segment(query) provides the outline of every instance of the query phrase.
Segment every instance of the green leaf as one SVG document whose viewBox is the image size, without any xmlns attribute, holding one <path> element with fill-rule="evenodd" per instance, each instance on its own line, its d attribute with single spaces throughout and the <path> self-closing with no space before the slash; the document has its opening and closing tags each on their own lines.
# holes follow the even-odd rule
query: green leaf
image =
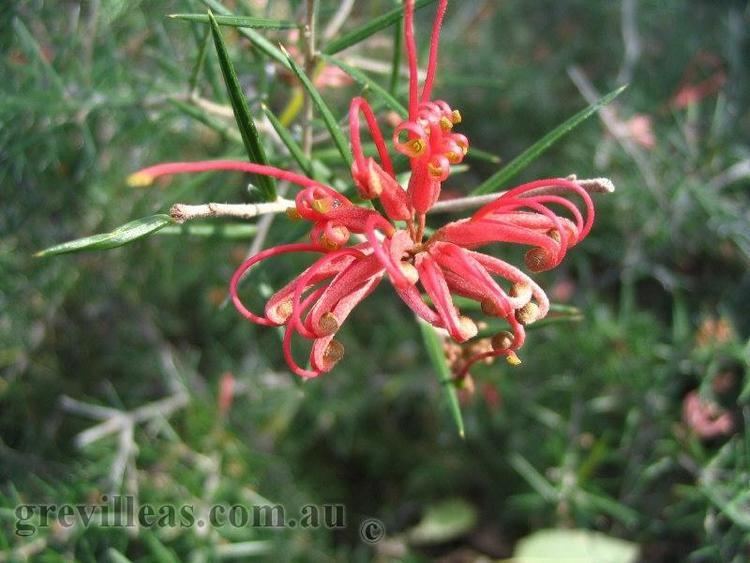
<svg viewBox="0 0 750 563">
<path fill-rule="evenodd" d="M 283 53 L 260 33 L 253 29 L 249 28 L 238 28 L 238 32 L 245 37 L 250 40 L 253 48 L 289 68 L 286 58 Z M 234 15 L 218 0 L 201 0 L 203 4 L 219 14 L 229 16 Z"/>
<path fill-rule="evenodd" d="M 213 223 L 209 224 L 191 223 L 190 224 L 174 225 L 169 225 L 158 231 L 158 235 L 181 235 L 205 237 L 213 237 L 221 239 L 234 240 L 240 240 L 253 238 L 257 232 L 257 227 L 255 224 L 239 223 Z"/>
<path fill-rule="evenodd" d="M 41 46 L 21 20 L 17 18 L 13 18 L 12 24 L 19 40 L 22 48 L 30 58 L 36 59 L 40 63 L 59 94 L 65 95 L 65 86 L 61 77 L 44 55 Z"/>
<path fill-rule="evenodd" d="M 239 143 L 244 143 L 241 135 L 233 128 L 228 126 L 222 121 L 212 117 L 208 114 L 195 106 L 179 100 L 172 99 L 168 102 L 180 111 L 185 114 L 225 137 Z"/>
<path fill-rule="evenodd" d="M 109 548 L 107 552 L 108 558 L 109 563 L 132 563 L 130 559 L 129 559 L 119 551 L 113 548 Z"/>
<path fill-rule="evenodd" d="M 483 150 L 475 148 L 470 145 L 468 150 L 467 157 L 472 159 L 494 163 L 496 164 L 501 162 L 501 158 L 498 156 Z"/>
<path fill-rule="evenodd" d="M 440 338 L 433 326 L 419 319 L 418 322 L 428 355 L 434 367 L 440 383 L 444 388 L 448 404 L 461 438 L 465 438 L 465 432 L 463 420 L 459 404 L 456 388 L 449 368 L 446 362 Z"/>
<path fill-rule="evenodd" d="M 518 453 L 512 453 L 509 461 L 511 465 L 527 482 L 539 495 L 549 502 L 556 502 L 558 499 L 558 492 L 555 488 L 542 474 L 537 471 L 531 463 Z"/>
<path fill-rule="evenodd" d="M 308 177 L 312 177 L 312 168 L 311 161 L 304 154 L 302 149 L 293 137 L 289 129 L 285 127 L 270 109 L 265 105 L 261 105 L 266 116 L 293 158 L 296 160 L 300 167 Z"/>
<path fill-rule="evenodd" d="M 207 27 L 200 45 L 198 56 L 190 76 L 188 89 L 191 93 L 196 91 L 198 80 L 206 59 L 206 54 L 208 50 L 208 46 L 211 40 L 211 29 Z"/>
<path fill-rule="evenodd" d="M 572 563 L 633 563 L 638 560 L 639 549 L 637 545 L 620 539 L 610 537 L 598 532 L 584 530 L 562 529 L 550 529 L 538 531 L 520 540 L 514 550 L 513 561 L 520 563 L 528 563 L 546 561 L 564 561 Z"/>
<path fill-rule="evenodd" d="M 323 48 L 322 52 L 327 55 L 332 55 L 360 42 L 377 32 L 392 25 L 400 20 L 403 16 L 403 8 L 399 7 L 371 20 L 367 23 L 332 41 Z M 418 0 L 415 4 L 416 9 L 423 7 L 435 1 L 436 0 Z"/>
<path fill-rule="evenodd" d="M 246 16 L 233 16 L 217 15 L 213 17 L 219 25 L 243 28 L 266 29 L 287 29 L 299 27 L 297 23 L 286 21 Z M 202 23 L 210 23 L 209 17 L 205 14 L 183 13 L 169 15 L 168 18 L 178 19 Z"/>
<path fill-rule="evenodd" d="M 320 113 L 323 120 L 330 133 L 339 152 L 347 164 L 351 166 L 353 159 L 348 147 L 348 143 L 338 123 L 330 109 L 320 94 L 304 71 L 282 46 L 282 50 L 286 56 L 291 69 L 300 81 Z"/>
<path fill-rule="evenodd" d="M 628 85 L 624 85 L 603 97 L 591 105 L 577 113 L 547 134 L 472 191 L 472 195 L 478 195 L 491 193 L 497 190 L 531 163 L 561 138 L 594 114 L 600 109 L 608 104 L 624 91 Z"/>
<path fill-rule="evenodd" d="M 419 545 L 443 543 L 455 540 L 465 535 L 474 528 L 478 520 L 478 516 L 476 508 L 465 500 L 460 498 L 453 498 L 441 501 L 427 508 L 419 523 L 407 533 L 410 542 Z"/>
<path fill-rule="evenodd" d="M 356 82 L 369 89 L 379 96 L 386 105 L 395 111 L 404 118 L 408 115 L 407 109 L 393 96 L 384 88 L 360 70 L 351 66 L 344 62 L 325 55 L 323 55 L 324 60 L 338 67 L 352 77 Z"/>
<path fill-rule="evenodd" d="M 247 101 L 239 83 L 236 73 L 229 57 L 218 25 L 213 15 L 209 11 L 208 16 L 220 65 L 237 124 L 250 160 L 252 162 L 264 165 L 269 164 L 248 107 Z M 274 182 L 267 176 L 257 175 L 257 183 L 262 196 L 267 201 L 274 201 L 277 196 Z"/>
<path fill-rule="evenodd" d="M 108 250 L 127 244 L 156 232 L 173 222 L 170 216 L 165 214 L 157 214 L 129 222 L 108 233 L 104 233 L 74 240 L 51 247 L 36 253 L 35 257 L 44 257 L 80 251 Z"/>
</svg>

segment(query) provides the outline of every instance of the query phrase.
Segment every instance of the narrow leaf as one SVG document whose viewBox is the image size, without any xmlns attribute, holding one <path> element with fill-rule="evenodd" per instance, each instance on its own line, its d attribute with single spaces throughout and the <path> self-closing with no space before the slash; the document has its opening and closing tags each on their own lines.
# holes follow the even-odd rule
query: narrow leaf
<svg viewBox="0 0 750 563">
<path fill-rule="evenodd" d="M 257 232 L 257 226 L 254 224 L 241 223 L 207 224 L 199 224 L 168 225 L 157 232 L 160 235 L 183 235 L 203 237 L 212 237 L 220 239 L 235 240 L 241 240 L 253 238 Z"/>
<path fill-rule="evenodd" d="M 382 99 L 385 104 L 404 118 L 408 115 L 407 109 L 393 96 L 384 88 L 360 70 L 351 66 L 344 62 L 325 55 L 323 55 L 324 60 L 338 67 L 352 77 L 356 82 L 369 89 Z"/>
<path fill-rule="evenodd" d="M 562 137 L 616 98 L 628 85 L 624 85 L 611 92 L 583 110 L 577 113 L 543 137 L 472 191 L 472 195 L 478 195 L 490 193 L 496 191 L 536 159 Z"/>
<path fill-rule="evenodd" d="M 320 94 L 304 71 L 282 46 L 282 49 L 292 70 L 300 81 L 320 113 L 323 120 L 330 133 L 339 152 L 349 166 L 351 166 L 353 159 L 348 147 L 348 143 L 338 123 L 330 109 Z"/>
<path fill-rule="evenodd" d="M 299 27 L 296 23 L 287 21 L 245 16 L 233 16 L 215 15 L 214 18 L 219 25 L 232 27 L 262 29 L 287 29 Z M 168 18 L 178 19 L 202 23 L 210 23 L 208 16 L 205 14 L 183 13 L 169 15 Z"/>
<path fill-rule="evenodd" d="M 440 338 L 433 327 L 429 324 L 420 320 L 418 322 L 426 348 L 429 357 L 435 369 L 440 383 L 445 391 L 447 401 L 453 418 L 461 438 L 465 438 L 465 432 L 463 420 L 459 404 L 456 388 L 444 355 Z"/>
<path fill-rule="evenodd" d="M 104 233 L 74 240 L 51 247 L 36 253 L 35 257 L 44 257 L 80 251 L 109 250 L 129 243 L 154 233 L 173 222 L 169 215 L 163 214 L 157 214 L 132 221 L 108 233 Z"/>
<path fill-rule="evenodd" d="M 501 162 L 501 158 L 496 155 L 480 149 L 475 148 L 470 145 L 468 150 L 467 157 L 472 159 L 494 163 L 496 164 Z"/>
<path fill-rule="evenodd" d="M 204 36 L 200 44 L 199 52 L 189 80 L 189 86 L 188 91 L 192 93 L 196 91 L 199 77 L 204 65 L 209 44 L 211 40 L 211 32 L 210 28 L 206 28 Z"/>
<path fill-rule="evenodd" d="M 327 55 L 332 55 L 360 42 L 377 32 L 392 25 L 400 20 L 403 16 L 403 8 L 399 7 L 393 9 L 344 35 L 328 43 L 323 49 L 323 53 Z M 423 7 L 435 1 L 436 0 L 418 0 L 415 4 L 416 9 Z"/>
<path fill-rule="evenodd" d="M 169 102 L 180 111 L 218 133 L 227 138 L 238 143 L 243 143 L 242 137 L 235 129 L 230 127 L 224 122 L 218 119 L 212 117 L 207 113 L 201 110 L 195 106 L 172 98 Z"/>
<path fill-rule="evenodd" d="M 210 23 L 215 46 L 219 59 L 220 65 L 237 124 L 250 160 L 252 162 L 265 165 L 269 164 L 248 107 L 247 101 L 239 83 L 236 73 L 229 57 L 218 25 L 213 15 L 209 12 L 208 16 Z M 274 183 L 270 177 L 257 175 L 257 183 L 263 198 L 267 201 L 273 201 L 277 197 Z"/>
<path fill-rule="evenodd" d="M 304 154 L 302 149 L 293 137 L 291 132 L 281 122 L 267 106 L 262 105 L 263 111 L 282 141 L 289 151 L 290 155 L 296 160 L 300 167 L 308 177 L 312 177 L 312 168 L 310 160 Z"/>
<path fill-rule="evenodd" d="M 109 548 L 107 552 L 108 558 L 109 563 L 131 563 L 133 562 L 129 559 L 119 551 L 113 548 Z"/>
<path fill-rule="evenodd" d="M 287 67 L 289 66 L 283 53 L 260 33 L 254 29 L 248 28 L 239 28 L 238 32 L 245 37 L 250 40 L 253 48 Z M 213 11 L 225 16 L 232 16 L 231 11 L 225 7 L 219 0 L 202 0 L 202 3 L 208 7 Z"/>
</svg>

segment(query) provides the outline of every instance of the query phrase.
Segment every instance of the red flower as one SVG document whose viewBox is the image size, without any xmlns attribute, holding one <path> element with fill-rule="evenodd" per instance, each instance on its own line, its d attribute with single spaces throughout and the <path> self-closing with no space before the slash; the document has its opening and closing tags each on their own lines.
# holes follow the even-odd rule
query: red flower
<svg viewBox="0 0 750 563">
<path fill-rule="evenodd" d="M 331 370 L 344 354 L 343 346 L 333 338 L 353 309 L 387 277 L 402 300 L 422 319 L 445 330 L 459 343 L 477 335 L 477 325 L 455 307 L 452 295 L 461 295 L 479 301 L 485 314 L 505 318 L 511 330 L 494 336 L 492 351 L 481 353 L 468 362 L 465 369 L 480 359 L 503 355 L 513 364 L 520 362 L 515 353 L 525 342 L 524 326 L 546 315 L 550 304 L 544 292 L 529 276 L 509 263 L 475 250 L 490 243 L 510 243 L 530 246 L 524 262 L 533 273 L 557 267 L 569 249 L 589 233 L 595 215 L 590 195 L 574 181 L 557 178 L 534 181 L 508 191 L 466 219 L 447 224 L 424 241 L 426 214 L 439 198 L 442 182 L 450 175 L 451 165 L 461 163 L 469 147 L 466 137 L 453 131 L 462 116 L 445 102 L 430 100 L 438 56 L 438 38 L 448 0 L 441 0 L 433 26 L 426 78 L 419 93 L 413 23 L 414 1 L 405 2 L 405 39 L 409 68 L 409 95 L 408 118 L 396 126 L 393 137 L 396 149 L 409 158 L 411 174 L 406 190 L 399 184 L 379 125 L 367 101 L 358 97 L 351 102 L 349 124 L 353 156 L 352 177 L 362 199 L 379 200 L 385 215 L 368 206 L 356 205 L 334 189 L 309 178 L 277 168 L 244 162 L 224 161 L 161 164 L 138 172 L 133 180 L 148 182 L 164 174 L 213 170 L 239 170 L 285 180 L 301 187 L 289 216 L 311 222 L 311 243 L 284 244 L 255 254 L 239 267 L 230 281 L 230 293 L 237 310 L 252 322 L 268 326 L 284 326 L 283 351 L 290 369 L 302 377 L 313 377 Z M 314 252 L 323 256 L 268 300 L 263 316 L 247 309 L 238 295 L 238 282 L 249 268 L 273 256 L 295 252 Z M 295 333 L 312 341 L 308 370 L 292 358 L 291 341 Z M 360 133 L 362 116 L 377 149 L 377 159 L 364 155 Z M 585 216 L 564 195 L 580 196 L 585 208 Z M 550 205 L 559 206 L 571 216 L 567 219 L 553 212 Z M 348 245 L 351 234 L 359 235 L 364 242 Z M 430 297 L 431 306 L 423 299 L 422 290 Z"/>
</svg>

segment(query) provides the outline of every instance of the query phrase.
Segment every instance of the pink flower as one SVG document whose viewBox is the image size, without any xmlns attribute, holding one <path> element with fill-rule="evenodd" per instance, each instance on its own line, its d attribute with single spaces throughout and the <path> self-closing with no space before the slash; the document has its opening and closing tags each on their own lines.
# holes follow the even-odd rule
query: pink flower
<svg viewBox="0 0 750 563">
<path fill-rule="evenodd" d="M 731 434 L 734 429 L 734 422 L 731 414 L 714 403 L 703 400 L 696 389 L 688 393 L 683 400 L 683 422 L 702 439 L 710 439 Z"/>
<path fill-rule="evenodd" d="M 457 309 L 452 296 L 459 295 L 478 301 L 485 314 L 505 319 L 510 327 L 492 338 L 492 350 L 479 353 L 465 364 L 465 371 L 476 361 L 503 355 L 512 365 L 520 362 L 515 352 L 525 343 L 525 326 L 546 315 L 550 304 L 543 290 L 521 269 L 478 250 L 492 243 L 528 245 L 525 262 L 529 270 L 536 273 L 559 265 L 568 250 L 589 234 L 595 213 L 589 194 L 574 181 L 557 178 L 538 180 L 513 188 L 465 219 L 446 224 L 425 241 L 426 214 L 439 198 L 442 184 L 455 164 L 460 163 L 468 151 L 468 139 L 453 130 L 461 121 L 460 113 L 441 100 L 431 100 L 438 55 L 439 35 L 448 0 L 440 0 L 433 26 L 426 78 L 419 92 L 413 23 L 414 1 L 405 2 L 405 40 L 409 69 L 408 117 L 395 127 L 393 138 L 396 149 L 409 158 L 411 174 L 407 187 L 400 186 L 381 130 L 368 102 L 358 97 L 351 101 L 349 123 L 353 156 L 352 179 L 362 199 L 377 200 L 384 213 L 368 206 L 357 205 L 330 187 L 293 172 L 247 162 L 223 161 L 161 164 L 136 173 L 135 182 L 148 181 L 165 174 L 214 170 L 239 170 L 285 180 L 300 187 L 288 216 L 311 222 L 310 242 L 281 245 L 267 249 L 246 260 L 231 277 L 230 292 L 234 305 L 245 318 L 259 325 L 284 327 L 283 351 L 290 370 L 306 379 L 330 371 L 343 355 L 344 347 L 334 338 L 351 311 L 386 278 L 406 305 L 421 319 L 446 331 L 458 343 L 473 338 L 478 332 L 475 322 Z M 269 299 L 262 315 L 246 308 L 238 293 L 238 282 L 252 266 L 277 255 L 302 252 L 322 255 L 314 263 Z M 292 354 L 292 338 L 297 335 L 312 342 L 308 369 L 298 364 Z M 377 150 L 377 158 L 364 155 L 360 131 L 363 119 Z M 585 214 L 566 196 L 580 197 Z M 361 242 L 350 244 L 351 235 L 359 235 Z M 568 218 L 555 213 L 551 206 L 560 208 Z"/>
</svg>

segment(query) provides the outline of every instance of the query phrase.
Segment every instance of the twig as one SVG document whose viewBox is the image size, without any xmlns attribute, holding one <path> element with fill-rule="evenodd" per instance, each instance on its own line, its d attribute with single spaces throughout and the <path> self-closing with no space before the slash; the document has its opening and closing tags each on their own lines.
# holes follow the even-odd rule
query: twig
<svg viewBox="0 0 750 563">
<path fill-rule="evenodd" d="M 496 193 L 478 196 L 471 196 L 443 201 L 437 202 L 430 210 L 430 214 L 464 211 L 478 207 L 495 200 L 506 192 L 498 192 Z M 612 181 L 608 178 L 578 179 L 574 176 L 569 176 L 568 179 L 574 181 L 589 193 L 611 193 L 615 191 L 615 187 Z M 541 188 L 538 190 L 543 190 L 546 188 Z"/>
<path fill-rule="evenodd" d="M 342 0 L 337 11 L 329 21 L 323 33 L 323 37 L 328 40 L 335 36 L 349 17 L 354 4 L 354 0 Z"/>
<path fill-rule="evenodd" d="M 628 83 L 632 80 L 634 69 L 640 56 L 641 51 L 641 47 L 637 24 L 637 0 L 622 0 L 621 9 L 621 29 L 625 51 L 622 64 L 616 80 L 618 84 Z"/>
<path fill-rule="evenodd" d="M 204 218 L 223 217 L 229 217 L 243 219 L 247 219 L 266 214 L 280 213 L 296 204 L 293 200 L 280 198 L 275 201 L 255 204 L 236 204 L 212 203 L 193 205 L 177 203 L 170 210 L 170 216 L 178 223 L 183 223 L 189 220 Z"/>
<path fill-rule="evenodd" d="M 186 405 L 188 401 L 188 395 L 183 391 L 179 391 L 175 395 L 153 402 L 130 411 L 123 411 L 112 408 L 112 414 L 102 422 L 78 434 L 75 439 L 76 445 L 82 448 L 110 434 L 127 430 L 128 426 L 144 422 L 162 416 L 167 416 Z M 100 420 L 100 416 L 107 407 L 100 407 L 96 405 L 89 405 L 83 409 L 84 403 L 63 397 L 61 404 L 62 408 L 68 412 L 85 415 Z"/>
<path fill-rule="evenodd" d="M 390 75 L 392 71 L 392 64 L 374 59 L 353 55 L 345 57 L 344 61 L 350 65 L 366 71 L 372 72 L 377 74 Z M 404 65 L 399 66 L 399 74 L 402 76 L 408 76 L 408 68 Z M 424 80 L 426 76 L 426 70 L 419 70 L 418 72 L 419 80 Z"/>
<path fill-rule="evenodd" d="M 750 159 L 746 159 L 738 162 L 731 166 L 723 172 L 712 179 L 706 188 L 713 191 L 719 191 L 725 187 L 741 179 L 750 177 Z"/>
<path fill-rule="evenodd" d="M 636 164 L 647 185 L 661 204 L 662 200 L 658 193 L 658 183 L 649 163 L 643 154 L 630 137 L 627 128 L 617 117 L 613 108 L 610 106 L 600 109 L 599 116 L 608 132 L 614 137 Z M 581 94 L 588 103 L 593 104 L 600 96 L 583 72 L 576 66 L 568 67 L 569 76 Z"/>
<path fill-rule="evenodd" d="M 306 0 L 306 20 L 304 30 L 304 42 L 305 46 L 304 55 L 304 64 L 305 72 L 312 80 L 315 68 L 316 30 L 317 0 Z M 309 93 L 305 92 L 303 115 L 304 119 L 302 141 L 304 155 L 309 158 L 311 154 L 313 143 L 312 129 L 313 113 L 313 102 Z"/>
</svg>

